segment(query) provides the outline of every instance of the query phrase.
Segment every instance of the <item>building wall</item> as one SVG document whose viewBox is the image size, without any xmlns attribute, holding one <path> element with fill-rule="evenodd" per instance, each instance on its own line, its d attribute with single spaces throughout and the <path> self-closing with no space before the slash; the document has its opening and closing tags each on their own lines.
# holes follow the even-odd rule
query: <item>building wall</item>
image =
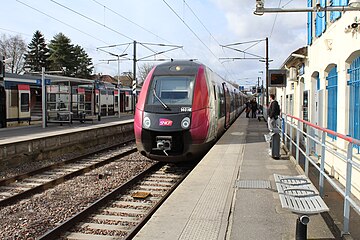
<svg viewBox="0 0 360 240">
<path fill-rule="evenodd" d="M 337 107 L 336 132 L 346 135 L 349 134 L 349 114 L 350 92 L 347 83 L 350 78 L 348 70 L 353 60 L 360 56 L 360 27 L 354 28 L 348 26 L 356 22 L 360 23 L 360 12 L 346 12 L 341 14 L 341 17 L 330 23 L 330 12 L 326 16 L 327 21 L 325 31 L 318 37 L 316 37 L 315 30 L 314 16 L 312 19 L 312 40 L 310 45 L 308 45 L 308 55 L 305 61 L 305 73 L 297 78 L 296 82 L 288 81 L 286 89 L 277 89 L 277 99 L 283 99 L 282 104 L 286 104 L 284 100 L 286 95 L 293 94 L 293 104 L 294 111 L 292 115 L 302 118 L 302 96 L 303 91 L 309 90 L 309 121 L 327 129 L 328 123 L 328 97 L 333 97 L 328 95 L 327 87 L 328 83 L 327 78 L 330 70 L 335 66 L 337 67 L 338 82 L 337 95 Z M 332 175 L 342 183 L 345 184 L 346 166 L 345 162 L 327 151 L 325 155 L 326 163 L 326 168 L 329 172 Z M 331 147 L 336 151 L 346 156 L 347 142 L 338 138 L 334 139 L 327 136 L 326 140 Z M 353 193 L 360 197 L 360 172 L 353 170 Z M 360 155 L 358 150 L 354 149 L 353 154 L 353 159 L 360 161 Z M 320 89 L 317 89 L 316 78 L 318 75 L 320 79 Z M 287 108 L 282 111 L 291 114 Z M 320 146 L 315 153 L 320 154 Z M 290 87 L 294 83 L 294 90 Z M 300 81 L 303 77 L 303 83 Z"/>
</svg>

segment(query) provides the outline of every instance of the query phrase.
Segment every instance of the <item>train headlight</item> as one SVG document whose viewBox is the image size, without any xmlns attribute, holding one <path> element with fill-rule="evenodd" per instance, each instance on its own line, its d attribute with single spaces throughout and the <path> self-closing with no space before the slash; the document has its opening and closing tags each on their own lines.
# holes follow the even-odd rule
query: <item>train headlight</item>
<svg viewBox="0 0 360 240">
<path fill-rule="evenodd" d="M 147 128 L 146 129 L 150 128 L 151 124 L 151 121 L 149 117 L 145 117 L 143 120 L 143 128 Z"/>
<path fill-rule="evenodd" d="M 190 127 L 190 118 L 189 117 L 185 117 L 181 122 L 181 127 L 184 129 L 186 129 Z"/>
</svg>

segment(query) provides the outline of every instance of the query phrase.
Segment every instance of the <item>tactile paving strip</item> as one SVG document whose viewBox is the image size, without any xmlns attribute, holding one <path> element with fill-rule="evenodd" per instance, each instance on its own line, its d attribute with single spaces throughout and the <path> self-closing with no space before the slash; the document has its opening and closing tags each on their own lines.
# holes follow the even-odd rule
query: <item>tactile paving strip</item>
<svg viewBox="0 0 360 240">
<path fill-rule="evenodd" d="M 235 187 L 242 189 L 271 189 L 271 182 L 268 180 L 236 180 L 235 183 Z"/>
</svg>

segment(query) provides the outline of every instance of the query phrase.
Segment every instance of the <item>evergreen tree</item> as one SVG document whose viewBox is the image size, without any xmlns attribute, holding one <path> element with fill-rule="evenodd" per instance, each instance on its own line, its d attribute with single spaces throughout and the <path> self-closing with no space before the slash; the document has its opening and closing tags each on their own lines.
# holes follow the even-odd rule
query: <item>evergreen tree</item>
<svg viewBox="0 0 360 240">
<path fill-rule="evenodd" d="M 90 77 L 93 69 L 91 57 L 90 59 L 87 54 L 83 48 L 77 45 L 75 46 L 71 44 L 71 40 L 63 34 L 59 33 L 60 34 L 55 35 L 53 41 L 52 39 L 49 45 L 50 51 L 50 56 L 49 58 L 51 62 L 50 66 L 52 70 L 64 70 L 64 75 L 73 77 L 86 78 Z"/>
<path fill-rule="evenodd" d="M 71 43 L 71 40 L 63 34 L 59 33 L 60 34 L 55 35 L 53 40 L 51 40 L 49 46 L 48 44 L 50 51 L 50 58 L 49 56 L 50 64 L 50 69 L 54 71 L 64 70 L 64 74 L 67 76 L 71 76 L 74 72 L 75 67 L 74 64 L 75 62 L 73 58 L 73 51 L 74 47 Z"/>
<path fill-rule="evenodd" d="M 91 58 L 88 57 L 88 55 L 83 48 L 78 45 L 77 44 L 74 48 L 73 52 L 74 56 L 74 60 L 76 61 L 76 68 L 74 73 L 74 77 L 85 78 L 89 78 L 91 75 L 93 70 L 93 66 Z"/>
<path fill-rule="evenodd" d="M 34 33 L 32 40 L 28 45 L 28 50 L 26 54 L 24 54 L 25 64 L 24 63 L 24 68 L 30 68 L 32 72 L 33 71 L 40 72 L 43 66 L 47 69 L 49 68 L 49 60 L 48 62 L 49 54 L 49 49 L 47 48 L 43 34 L 38 30 Z"/>
</svg>

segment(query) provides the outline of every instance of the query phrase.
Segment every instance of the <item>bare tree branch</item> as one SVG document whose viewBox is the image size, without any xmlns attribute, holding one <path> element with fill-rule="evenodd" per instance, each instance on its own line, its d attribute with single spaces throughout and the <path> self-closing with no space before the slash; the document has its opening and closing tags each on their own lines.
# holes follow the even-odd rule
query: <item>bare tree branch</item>
<svg viewBox="0 0 360 240">
<path fill-rule="evenodd" d="M 6 58 L 12 58 L 12 60 L 11 64 L 5 67 L 6 71 L 13 73 L 20 73 L 23 69 L 24 61 L 23 57 L 26 51 L 26 44 L 24 40 L 22 39 L 20 35 L 12 36 L 8 37 L 7 35 L 3 34 L 2 33 L 0 40 L 0 55 L 2 55 Z"/>
</svg>

